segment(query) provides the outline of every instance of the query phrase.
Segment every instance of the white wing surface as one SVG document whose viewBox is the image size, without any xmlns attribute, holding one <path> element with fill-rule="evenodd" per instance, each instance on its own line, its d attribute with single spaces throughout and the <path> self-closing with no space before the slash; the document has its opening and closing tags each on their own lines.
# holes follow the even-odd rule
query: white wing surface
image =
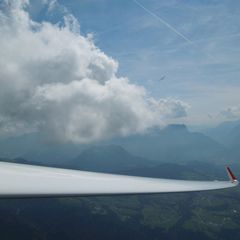
<svg viewBox="0 0 240 240">
<path fill-rule="evenodd" d="M 139 194 L 182 192 L 199 191 L 220 189 L 234 187 L 238 185 L 238 181 L 228 167 L 227 170 L 230 180 L 228 181 L 194 181 L 176 180 L 140 177 L 111 174 L 98 173 L 82 171 L 57 168 L 45 167 L 11 163 L 0 162 L 0 198 L 43 197 L 65 196 L 98 195 Z"/>
</svg>

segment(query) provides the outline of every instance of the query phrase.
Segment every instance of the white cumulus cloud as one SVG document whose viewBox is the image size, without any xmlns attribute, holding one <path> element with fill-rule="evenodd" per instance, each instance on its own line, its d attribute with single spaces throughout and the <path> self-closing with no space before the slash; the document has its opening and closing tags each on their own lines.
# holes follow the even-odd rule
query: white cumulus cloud
<svg viewBox="0 0 240 240">
<path fill-rule="evenodd" d="M 56 140 L 80 143 L 86 143 L 115 136 L 121 136 L 144 131 L 149 128 L 163 124 L 168 119 L 186 116 L 188 105 L 179 100 L 170 98 L 164 99 L 154 99 L 148 95 L 143 87 L 130 83 L 126 77 L 117 77 L 118 65 L 117 61 L 108 56 L 95 45 L 90 35 L 86 36 L 81 35 L 78 21 L 71 14 L 65 15 L 63 24 L 53 24 L 49 22 L 36 22 L 31 19 L 27 11 L 28 1 L 13 1 L 4 1 L 1 6 L 0 15 L 0 85 L 0 130 L 2 134 L 20 133 L 35 131 L 39 131 Z M 52 4 L 56 2 L 51 0 Z M 51 10 L 54 7 L 50 5 Z"/>
</svg>

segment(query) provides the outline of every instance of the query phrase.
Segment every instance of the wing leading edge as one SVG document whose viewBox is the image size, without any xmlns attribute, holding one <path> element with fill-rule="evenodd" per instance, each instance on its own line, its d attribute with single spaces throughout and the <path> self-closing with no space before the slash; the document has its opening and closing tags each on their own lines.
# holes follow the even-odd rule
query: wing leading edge
<svg viewBox="0 0 240 240">
<path fill-rule="evenodd" d="M 238 181 L 229 168 L 227 170 L 230 180 L 231 181 L 198 181 L 176 180 L 140 177 L 112 174 L 98 173 L 74 170 L 46 167 L 35 166 L 22 164 L 0 162 L 0 198 L 37 197 L 71 196 L 108 195 L 131 194 L 143 194 L 162 193 L 183 192 L 200 191 L 220 189 L 234 187 L 238 185 Z"/>
</svg>

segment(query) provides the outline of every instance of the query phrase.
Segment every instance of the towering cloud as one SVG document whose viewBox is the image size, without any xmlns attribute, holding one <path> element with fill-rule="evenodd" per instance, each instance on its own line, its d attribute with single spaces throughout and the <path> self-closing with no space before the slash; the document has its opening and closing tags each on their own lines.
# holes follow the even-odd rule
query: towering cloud
<svg viewBox="0 0 240 240">
<path fill-rule="evenodd" d="M 65 15 L 63 24 L 53 24 L 49 22 L 36 22 L 31 19 L 27 11 L 28 1 L 13 1 L 4 1 L 1 6 L 0 17 L 0 93 L 0 130 L 2 134 L 6 134 L 20 132 L 39 131 L 58 141 L 69 141 L 81 143 L 86 143 L 118 135 L 122 136 L 144 131 L 148 128 L 161 125 L 169 118 L 184 117 L 186 113 L 187 105 L 179 100 L 169 98 L 157 100 L 147 95 L 145 88 L 130 83 L 127 78 L 116 76 L 118 65 L 117 61 L 108 56 L 95 45 L 91 37 L 81 35 L 78 21 L 71 15 Z"/>
</svg>

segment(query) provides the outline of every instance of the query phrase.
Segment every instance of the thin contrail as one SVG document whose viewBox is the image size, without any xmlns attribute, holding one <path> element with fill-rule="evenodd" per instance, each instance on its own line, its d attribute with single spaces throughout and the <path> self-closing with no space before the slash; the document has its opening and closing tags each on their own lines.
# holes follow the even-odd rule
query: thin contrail
<svg viewBox="0 0 240 240">
<path fill-rule="evenodd" d="M 163 24 L 178 35 L 186 41 L 191 44 L 193 44 L 193 42 L 188 38 L 181 33 L 175 28 L 168 23 L 160 17 L 148 9 L 136 0 L 133 0 L 136 4 L 152 16 L 157 19 Z"/>
</svg>

